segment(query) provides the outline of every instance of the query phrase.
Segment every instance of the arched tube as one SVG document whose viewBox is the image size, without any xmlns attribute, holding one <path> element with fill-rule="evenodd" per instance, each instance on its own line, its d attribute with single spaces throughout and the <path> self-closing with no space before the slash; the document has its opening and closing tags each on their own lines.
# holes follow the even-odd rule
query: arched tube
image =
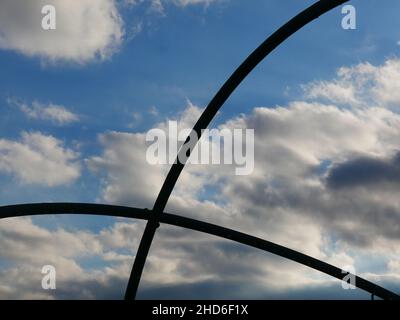
<svg viewBox="0 0 400 320">
<path fill-rule="evenodd" d="M 346 274 L 339 268 L 327 263 L 294 250 L 269 241 L 224 227 L 209 223 L 168 213 L 163 213 L 160 217 L 160 222 L 166 224 L 193 230 L 234 241 L 251 247 L 260 249 L 309 267 L 341 280 Z M 25 216 L 63 214 L 82 214 L 110 216 L 146 220 L 150 219 L 149 210 L 129 207 L 99 204 L 73 203 L 39 203 L 37 204 L 27 204 L 6 206 L 0 207 L 0 219 Z M 398 295 L 380 286 L 353 274 L 355 281 L 355 286 L 360 289 L 364 290 L 374 296 L 392 300 L 400 298 Z"/>
<path fill-rule="evenodd" d="M 207 127 L 228 98 L 239 85 L 264 58 L 283 42 L 303 27 L 317 18 L 321 15 L 350 0 L 320 0 L 309 7 L 297 15 L 281 27 L 269 37 L 245 59 L 243 63 L 238 67 L 220 89 L 208 105 L 191 131 L 196 134 L 196 137 L 200 138 L 203 130 Z M 178 153 L 177 159 L 169 171 L 156 200 L 155 204 L 151 213 L 151 218 L 147 223 L 135 259 L 128 283 L 125 295 L 125 299 L 135 299 L 142 273 L 149 250 L 157 228 L 159 217 L 164 210 L 174 187 L 186 163 L 179 160 L 185 157 L 186 150 L 193 150 L 197 141 L 186 140 L 186 147 L 182 147 Z"/>
</svg>

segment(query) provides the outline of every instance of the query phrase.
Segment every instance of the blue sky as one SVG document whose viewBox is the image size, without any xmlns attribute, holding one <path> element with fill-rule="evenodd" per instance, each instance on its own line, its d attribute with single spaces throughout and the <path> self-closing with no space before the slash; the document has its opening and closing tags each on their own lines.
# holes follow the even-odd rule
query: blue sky
<svg viewBox="0 0 400 320">
<path fill-rule="evenodd" d="M 91 154 L 100 149 L 95 139 L 98 134 L 108 130 L 125 131 L 146 131 L 154 124 L 183 110 L 188 99 L 198 106 L 205 106 L 238 64 L 269 34 L 312 1 L 287 1 L 283 4 L 277 1 L 256 1 L 250 5 L 241 1 L 219 1 L 210 5 L 189 5 L 184 7 L 167 4 L 164 15 L 154 12 L 148 13 L 148 4 L 121 8 L 127 32 L 141 22 L 143 30 L 131 39 L 123 42 L 119 51 L 105 61 L 91 61 L 82 65 L 71 62 L 61 62 L 43 66 L 43 58 L 32 58 L 7 50 L 0 50 L 0 67 L 6 77 L 0 78 L 2 119 L 0 135 L 6 138 L 17 138 L 21 130 L 41 130 L 65 140 L 68 145 L 77 140 L 84 143 L 85 154 Z M 373 2 L 356 6 L 359 2 L 353 1 L 357 8 L 358 30 L 345 31 L 339 27 L 342 16 L 339 8 L 306 27 L 272 54 L 245 81 L 229 100 L 216 121 L 220 123 L 239 113 L 248 112 L 255 106 L 284 105 L 301 94 L 300 85 L 316 79 L 330 78 L 339 66 L 355 64 L 361 62 L 382 63 L 387 56 L 396 55 L 399 48 L 396 42 L 398 35 L 398 19 L 393 13 L 399 4 L 395 1 L 384 6 Z M 36 101 L 59 104 L 82 116 L 84 121 L 71 125 L 59 127 L 40 121 L 28 121 L 20 111 L 11 108 L 6 100 L 11 97 L 29 103 Z M 63 199 L 89 201 L 96 196 L 95 184 L 88 175 L 79 180 L 85 187 L 63 190 Z M 32 193 L 19 198 L 17 193 L 7 193 L 1 198 L 4 203 L 10 203 L 10 197 L 18 196 L 12 202 L 43 200 L 43 190 L 38 194 Z M 151 108 L 157 108 L 157 117 L 148 113 Z M 50 190 L 46 190 L 52 200 L 56 200 Z M 134 119 L 134 114 L 140 115 L 140 121 Z M 92 188 L 86 188 L 86 183 L 91 184 Z M 135 122 L 134 129 L 128 126 Z"/>
<path fill-rule="evenodd" d="M 65 31 L 73 20 L 63 20 L 63 14 L 70 15 L 61 0 L 49 1 L 59 6 L 60 31 L 54 31 L 57 38 L 47 38 L 46 31 L 35 30 L 35 6 L 39 9 L 43 1 L 35 0 L 25 9 L 23 2 L 5 1 L 0 7 L 0 64 L 0 158 L 0 204 L 53 201 L 103 202 L 150 207 L 167 168 L 155 168 L 148 182 L 139 180 L 144 167 L 129 152 L 141 153 L 139 135 L 172 119 L 184 120 L 199 113 L 242 60 L 272 32 L 313 1 L 286 0 L 250 1 L 219 0 L 209 1 L 128 1 L 98 0 L 104 6 L 96 10 L 81 30 Z M 397 166 L 394 153 L 400 148 L 396 143 L 397 100 L 387 98 L 386 90 L 400 88 L 399 83 L 386 84 L 381 78 L 397 74 L 400 33 L 399 4 L 396 0 L 350 1 L 357 11 L 357 30 L 341 29 L 342 14 L 339 7 L 307 26 L 283 44 L 255 69 L 230 98 L 212 125 L 224 125 L 229 122 L 255 129 L 262 144 L 264 132 L 277 138 L 260 145 L 259 158 L 274 152 L 282 168 L 270 169 L 270 163 L 256 162 L 257 174 L 240 180 L 207 168 L 189 168 L 188 177 L 200 177 L 195 187 L 188 188 L 183 177 L 169 207 L 170 211 L 223 224 L 302 248 L 308 253 L 339 263 L 346 261 L 354 262 L 361 273 L 383 283 L 395 283 L 394 270 L 400 270 L 395 234 L 385 235 L 386 229 L 375 230 L 366 222 L 359 231 L 352 224 L 364 221 L 370 215 L 363 211 L 345 226 L 335 219 L 341 209 L 357 210 L 362 206 L 381 209 L 382 226 L 399 222 L 399 206 L 395 200 L 389 211 L 388 202 L 395 196 L 398 185 L 392 181 L 375 187 L 385 191 L 371 203 L 364 203 L 365 191 L 361 185 L 354 189 L 326 191 L 338 168 L 347 161 L 359 161 L 363 157 L 379 157 L 386 164 Z M 164 294 L 182 297 L 192 290 L 193 297 L 223 297 L 226 290 L 239 292 L 234 297 L 270 298 L 275 297 L 366 297 L 341 290 L 340 284 L 329 279 L 273 257 L 256 254 L 255 261 L 277 265 L 288 263 L 287 273 L 298 277 L 291 284 L 279 286 L 271 270 L 257 270 L 264 278 L 270 273 L 269 290 L 260 288 L 256 278 L 245 288 L 237 274 L 224 277 L 218 274 L 223 266 L 233 265 L 232 269 L 239 271 L 243 264 L 222 248 L 225 260 L 199 270 L 191 266 L 183 266 L 182 261 L 172 262 L 169 270 L 167 259 L 185 255 L 200 263 L 204 248 L 189 249 L 183 245 L 168 257 L 158 254 L 162 248 L 169 247 L 176 230 L 167 228 L 156 240 L 154 253 L 143 286 L 143 297 L 159 297 Z M 30 296 L 23 296 L 18 289 L 0 292 L 0 297 L 86 297 L 76 292 L 67 271 L 83 272 L 81 285 L 89 288 L 87 297 L 117 297 L 135 251 L 134 246 L 118 233 L 123 223 L 138 231 L 143 225 L 107 218 L 61 216 L 33 218 L 22 223 L 25 228 L 15 228 L 16 236 L 36 231 L 45 238 L 54 232 L 57 243 L 67 235 L 79 237 L 83 248 L 86 241 L 99 243 L 100 249 L 93 245 L 66 256 L 54 249 L 46 258 L 63 268 L 59 293 L 45 292 L 35 286 L 37 276 L 32 270 Z M 60 176 L 55 183 L 51 178 L 41 183 L 36 174 L 48 175 L 45 162 L 36 167 L 44 171 L 33 173 L 5 160 L 7 155 L 26 144 L 34 149 L 35 132 L 41 142 L 47 136 L 57 140 L 54 150 L 64 153 L 52 162 Z M 289 117 L 283 116 L 285 107 L 299 119 L 300 133 L 308 132 L 307 119 L 325 121 L 319 127 L 328 132 L 311 147 L 293 138 Z M 294 192 L 301 186 L 289 183 L 284 175 L 291 170 L 304 182 L 313 180 L 323 185 L 321 199 L 331 197 L 335 204 L 313 203 L 313 191 L 304 196 Z M 1 273 L 22 272 L 24 264 L 41 262 L 11 255 L 4 249 L 0 254 Z M 26 110 L 34 110 L 35 102 L 40 113 L 52 105 L 67 111 L 79 120 L 60 123 L 42 114 L 29 115 Z M 338 93 L 325 90 L 328 82 L 343 89 L 352 88 L 355 98 L 346 100 Z M 265 208 L 271 208 L 271 217 L 263 216 L 250 203 L 257 197 L 267 201 Z M 89 47 L 96 25 L 104 25 L 104 39 Z M 287 222 L 293 218 L 311 237 L 303 240 Z M 328 217 L 303 215 L 309 208 L 329 212 Z M 377 236 L 376 246 L 357 235 L 358 231 Z M 227 212 L 247 209 L 251 214 L 234 219 Z M 260 221 L 282 223 L 281 227 L 256 228 Z M 274 118 L 287 131 L 268 131 Z M 32 40 L 21 46 L 18 38 L 44 39 L 41 47 Z M 104 295 L 96 296 L 96 278 L 104 285 Z M 337 146 L 320 150 L 320 145 L 337 138 Z M 304 163 L 304 172 L 295 171 L 297 155 Z M 375 94 L 368 102 L 360 98 L 368 89 Z M 349 67 L 348 79 L 336 72 L 341 67 Z M 307 103 L 313 104 L 328 120 L 312 112 Z M 150 281 L 152 271 L 161 275 L 158 284 Z M 282 220 L 274 220 L 281 210 L 291 212 Z M 373 121 L 378 111 L 387 127 Z M 184 276 L 196 273 L 195 282 L 187 283 Z M 111 236 L 125 240 L 124 245 L 109 240 Z M 6 11 L 21 13 L 5 20 Z M 105 7 L 114 10 L 117 17 L 110 18 Z M 13 245 L 25 247 L 22 236 Z M 264 195 L 245 184 L 261 187 Z M 126 256 L 109 259 L 110 252 Z M 62 44 L 73 49 L 54 50 Z M 370 77 L 367 84 L 360 78 L 366 74 Z M 235 195 L 243 196 L 242 202 L 234 201 Z M 199 243 L 212 240 L 199 236 Z M 379 246 L 388 249 L 379 256 Z M 364 131 L 364 126 L 377 128 L 372 131 Z M 71 170 L 70 176 L 63 176 L 65 169 Z M 4 239 L 5 231 L 0 229 L 0 240 Z M 23 27 L 9 27 L 20 21 Z M 272 197 L 280 193 L 279 203 Z M 117 270 L 110 275 L 106 267 Z M 280 138 L 289 143 L 276 144 Z M 357 234 L 349 237 L 349 228 Z M 369 72 L 366 64 L 376 67 Z M 28 136 L 24 141 L 21 136 L 24 131 Z M 233 186 L 224 185 L 229 178 Z M 348 196 L 350 200 L 336 204 Z M 141 235 L 137 232 L 134 245 Z M 128 165 L 121 160 L 132 160 Z M 221 198 L 230 204 L 221 204 Z M 255 254 L 246 251 L 243 256 Z"/>
</svg>

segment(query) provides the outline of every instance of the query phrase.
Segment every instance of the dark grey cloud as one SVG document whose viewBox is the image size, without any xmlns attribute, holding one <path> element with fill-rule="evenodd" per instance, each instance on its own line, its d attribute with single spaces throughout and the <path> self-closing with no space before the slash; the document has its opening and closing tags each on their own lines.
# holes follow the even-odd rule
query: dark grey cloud
<svg viewBox="0 0 400 320">
<path fill-rule="evenodd" d="M 273 299 L 291 299 L 295 300 L 310 299 L 371 299 L 369 294 L 357 289 L 353 290 L 344 290 L 339 282 L 329 285 L 310 286 L 301 288 L 294 288 L 290 290 L 278 290 L 266 287 L 259 286 L 253 283 L 247 284 L 243 282 L 204 281 L 192 284 L 180 284 L 164 286 L 160 286 L 149 288 L 144 288 L 138 292 L 138 299 L 264 299 L 268 300 Z"/>
<path fill-rule="evenodd" d="M 67 282 L 57 284 L 57 289 L 53 293 L 53 297 L 56 299 L 96 299 L 100 300 L 104 299 L 111 300 L 121 300 L 124 296 L 128 278 L 124 278 L 112 276 L 110 276 L 105 283 L 99 279 L 92 279 L 84 281 L 77 281 L 72 279 Z"/>
<path fill-rule="evenodd" d="M 326 180 L 328 186 L 333 189 L 363 186 L 368 187 L 368 186 L 383 183 L 391 183 L 400 184 L 400 153 L 397 153 L 392 159 L 383 159 L 364 156 L 365 157 L 360 157 L 338 164 L 331 169 Z"/>
</svg>

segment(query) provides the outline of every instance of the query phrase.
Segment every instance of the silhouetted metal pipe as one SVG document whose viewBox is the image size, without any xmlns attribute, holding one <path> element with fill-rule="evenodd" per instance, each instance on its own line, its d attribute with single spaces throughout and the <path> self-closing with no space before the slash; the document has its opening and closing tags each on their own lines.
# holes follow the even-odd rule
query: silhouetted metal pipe
<svg viewBox="0 0 400 320">
<path fill-rule="evenodd" d="M 202 114 L 192 130 L 199 139 L 203 129 L 207 128 L 211 121 L 231 94 L 255 67 L 270 53 L 278 46 L 301 28 L 325 13 L 350 0 L 321 0 L 312 5 L 300 13 L 285 24 L 269 37 L 256 49 L 252 52 L 223 85 L 208 105 Z M 135 299 L 140 280 L 147 256 L 158 225 L 159 215 L 163 212 L 174 187 L 186 163 L 180 161 L 185 155 L 188 146 L 190 146 L 189 150 L 193 150 L 197 140 L 193 141 L 187 140 L 185 143 L 186 147 L 182 147 L 178 153 L 177 160 L 170 170 L 159 193 L 142 237 L 137 253 L 131 273 L 125 295 L 125 299 Z"/>
<path fill-rule="evenodd" d="M 269 252 L 284 258 L 294 261 L 311 268 L 317 270 L 341 280 L 348 274 L 354 276 L 355 281 L 354 285 L 358 288 L 366 291 L 370 293 L 372 297 L 377 296 L 383 299 L 388 299 L 392 300 L 400 298 L 398 295 L 369 281 L 350 273 L 345 273 L 340 269 L 332 265 L 299 252 L 274 243 L 266 240 L 213 224 L 164 212 L 160 217 L 160 222 L 167 224 L 201 232 L 230 240 Z M 29 204 L 6 206 L 0 207 L 0 219 L 6 218 L 37 215 L 62 214 L 79 214 L 100 215 L 138 219 L 146 220 L 150 217 L 147 209 L 142 209 L 120 206 L 97 204 L 75 203 L 41 203 L 37 204 Z"/>
</svg>

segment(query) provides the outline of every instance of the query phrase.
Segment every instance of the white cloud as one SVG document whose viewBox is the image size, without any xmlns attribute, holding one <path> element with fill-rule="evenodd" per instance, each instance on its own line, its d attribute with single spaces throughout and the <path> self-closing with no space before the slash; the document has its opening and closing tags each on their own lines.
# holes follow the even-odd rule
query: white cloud
<svg viewBox="0 0 400 320">
<path fill-rule="evenodd" d="M 29 218 L 15 218 L 0 221 L 0 255 L 4 260 L 14 262 L 0 272 L 0 299 L 99 299 L 103 298 L 122 299 L 136 250 L 144 227 L 143 222 L 128 222 L 124 219 L 117 219 L 108 227 L 96 232 L 58 228 L 52 231 L 37 225 Z M 232 283 L 241 283 L 245 286 L 252 285 L 268 291 L 298 288 L 305 285 L 325 283 L 326 279 L 310 278 L 306 268 L 293 263 L 287 264 L 256 250 L 239 247 L 231 243 L 194 232 L 165 226 L 161 229 L 159 234 L 163 241 L 154 243 L 143 276 L 140 293 L 156 286 L 163 287 L 185 285 L 194 286 L 198 283 L 222 282 L 226 285 Z M 41 267 L 48 264 L 52 265 L 56 268 L 57 282 L 57 290 L 44 291 L 41 287 Z M 84 267 L 84 262 L 93 259 L 103 262 L 92 267 Z M 216 294 L 225 296 L 230 294 L 224 290 Z M 199 296 L 208 294 L 199 292 Z M 253 263 L 247 264 L 250 259 Z M 245 275 L 246 281 L 242 283 Z"/>
<path fill-rule="evenodd" d="M 68 61 L 82 64 L 97 59 L 103 60 L 109 58 L 119 47 L 124 36 L 123 23 L 114 0 L 84 0 L 78 1 L 48 0 L 1 0 L 0 5 L 0 48 L 14 50 L 28 56 L 37 56 L 47 61 Z M 41 28 L 41 23 L 43 16 L 41 12 L 42 7 L 49 4 L 56 7 L 57 30 L 50 30 L 46 31 Z"/>
<path fill-rule="evenodd" d="M 0 271 L 0 299 L 35 299 L 74 298 L 89 299 L 97 297 L 101 298 L 102 293 L 109 298 L 120 299 L 125 288 L 131 262 L 134 256 L 132 253 L 135 249 L 143 228 L 141 223 L 129 223 L 117 220 L 111 227 L 102 229 L 97 233 L 81 230 L 68 230 L 61 228 L 50 231 L 33 223 L 30 218 L 3 219 L 0 223 L 0 241 L 2 245 L 0 249 L 0 257 L 5 260 L 13 261 L 13 265 Z M 41 267 L 48 264 L 53 265 L 56 269 L 57 290 L 44 291 L 41 287 Z M 85 268 L 79 260 L 92 258 L 103 260 L 105 266 L 94 268 Z M 127 252 L 123 255 L 117 251 L 123 247 Z"/>
<path fill-rule="evenodd" d="M 157 117 L 159 115 L 159 111 L 155 106 L 151 106 L 148 111 L 149 114 L 155 117 Z"/>
<path fill-rule="evenodd" d="M 80 166 L 77 160 L 78 154 L 72 150 L 64 147 L 61 141 L 51 136 L 47 136 L 39 132 L 22 132 L 21 141 L 14 141 L 6 139 L 0 139 L 0 171 L 13 174 L 23 183 L 28 184 L 36 184 L 48 186 L 54 186 L 71 183 L 77 179 L 80 175 Z"/>
<path fill-rule="evenodd" d="M 52 0 L 1 0 L 0 5 L 0 49 L 12 50 L 31 57 L 40 57 L 43 62 L 69 62 L 84 64 L 93 61 L 102 61 L 108 59 L 119 50 L 125 37 L 128 41 L 142 31 L 143 21 L 129 22 L 126 27 L 119 10 L 123 8 L 134 8 L 143 4 L 150 10 L 165 16 L 165 6 L 170 4 L 180 7 L 202 4 L 208 6 L 221 0 L 123 0 L 119 4 L 118 0 L 84 0 L 76 1 Z M 53 5 L 56 9 L 56 30 L 43 30 L 41 9 L 46 5 Z"/>
<path fill-rule="evenodd" d="M 88 159 L 88 165 L 91 170 L 98 173 L 101 176 L 105 176 L 106 182 L 104 186 L 102 198 L 108 202 L 114 203 L 123 200 L 123 202 L 133 204 L 134 202 L 138 206 L 149 206 L 152 202 L 159 188 L 164 175 L 159 170 L 155 170 L 147 163 L 145 155 L 142 151 L 146 149 L 145 135 L 116 132 L 108 132 L 100 136 L 100 141 L 104 148 L 103 155 Z"/>
<path fill-rule="evenodd" d="M 48 120 L 60 125 L 63 125 L 78 121 L 79 120 L 79 116 L 70 111 L 65 107 L 61 105 L 50 103 L 46 105 L 39 102 L 35 101 L 30 105 L 15 99 L 8 99 L 8 103 L 16 105 L 27 117 L 33 119 Z"/>
<path fill-rule="evenodd" d="M 395 157 L 400 147 L 400 116 L 386 109 L 373 108 L 366 110 L 351 110 L 317 104 L 295 103 L 286 108 L 259 108 L 254 110 L 252 115 L 240 119 L 231 126 L 255 128 L 256 136 L 256 173 L 245 180 L 230 176 L 222 181 L 222 197 L 238 212 L 235 224 L 253 233 L 264 221 L 266 225 L 261 235 L 267 235 L 269 239 L 290 245 L 303 251 L 318 254 L 317 248 L 323 251 L 324 235 L 340 234 L 339 240 L 342 244 L 359 247 L 366 249 L 390 252 L 400 240 L 395 234 L 397 229 L 394 223 L 399 217 L 397 209 L 400 203 L 394 199 L 397 190 L 394 186 L 383 188 L 378 179 L 374 179 L 375 187 L 369 184 L 365 186 L 365 191 L 357 189 L 333 190 L 326 180 L 333 180 L 334 168 L 359 157 L 375 158 L 379 156 L 385 159 Z M 317 230 L 308 242 L 303 241 L 291 242 L 296 239 L 294 235 L 287 234 L 287 230 L 309 235 L 317 225 Z M 355 170 L 353 176 L 346 176 L 346 181 L 359 179 Z M 371 167 L 359 173 L 364 175 L 372 174 Z M 371 196 L 372 189 L 376 196 Z"/>
<path fill-rule="evenodd" d="M 14 262 L 0 271 L 0 299 L 122 299 L 134 257 L 144 226 L 144 222 L 129 222 L 124 219 L 117 219 L 108 227 L 95 232 L 76 229 L 70 230 L 59 228 L 51 231 L 37 225 L 30 218 L 14 218 L 0 221 L 0 255 L 5 261 Z M 185 292 L 179 292 L 179 287 L 186 285 L 194 289 L 199 285 L 198 290 L 192 289 L 194 297 L 208 298 L 212 294 L 220 298 L 261 297 L 267 294 L 272 297 L 281 292 L 297 290 L 302 288 L 323 287 L 329 285 L 340 289 L 340 283 L 300 265 L 280 259 L 257 250 L 194 232 L 172 227 L 164 226 L 159 229 L 158 238 L 153 244 L 140 287 L 139 296 L 150 290 L 161 291 L 154 296 L 164 298 L 162 289 L 169 288 L 180 298 L 185 298 Z M 46 264 L 55 266 L 57 274 L 57 290 L 44 291 L 41 287 L 41 267 Z M 353 263 L 353 259 L 345 254 L 334 252 L 326 259 L 339 265 Z M 85 262 L 93 259 L 102 263 L 85 267 Z M 221 288 L 207 287 L 218 283 L 223 284 Z M 381 276 L 371 273 L 375 280 L 379 280 Z M 390 262 L 392 269 L 397 263 Z M 233 286 L 236 290 L 225 290 Z"/>
<path fill-rule="evenodd" d="M 165 15 L 165 6 L 169 4 L 172 4 L 179 7 L 185 7 L 193 5 L 203 5 L 207 7 L 214 3 L 225 1 L 228 1 L 226 0 L 150 0 L 150 8 L 151 10 L 160 14 Z M 140 1 L 133 1 L 133 4 L 136 4 Z M 139 2 L 144 2 L 147 0 L 142 0 Z"/>
<path fill-rule="evenodd" d="M 337 77 L 330 81 L 316 81 L 304 86 L 307 98 L 315 99 L 322 98 L 338 104 L 349 104 L 354 107 L 359 106 L 371 107 L 375 104 L 379 106 L 392 107 L 398 107 L 400 103 L 400 59 L 396 58 L 392 58 L 385 61 L 384 65 L 376 66 L 372 65 L 368 62 L 349 67 L 342 67 L 337 70 Z"/>
<path fill-rule="evenodd" d="M 221 0 L 172 0 L 172 1 L 173 3 L 181 6 L 196 5 L 200 4 L 208 6 L 213 3 L 218 2 L 218 1 L 221 2 Z"/>
<path fill-rule="evenodd" d="M 312 99 L 324 98 L 329 100 L 333 102 L 342 103 L 357 103 L 357 100 L 355 96 L 354 88 L 350 86 L 344 86 L 340 83 L 336 82 L 331 82 L 322 81 L 314 83 L 309 85 L 305 88 L 307 92 L 307 96 Z"/>
</svg>

